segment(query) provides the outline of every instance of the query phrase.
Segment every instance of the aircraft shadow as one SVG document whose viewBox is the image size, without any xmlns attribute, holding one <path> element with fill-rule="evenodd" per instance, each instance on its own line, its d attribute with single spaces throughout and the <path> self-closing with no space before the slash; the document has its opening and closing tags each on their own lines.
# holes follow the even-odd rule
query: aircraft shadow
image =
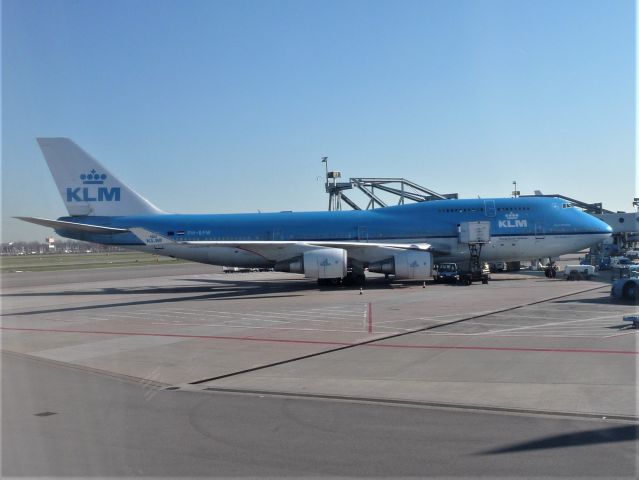
<svg viewBox="0 0 639 480">
<path fill-rule="evenodd" d="M 557 435 L 521 443 L 506 447 L 485 451 L 480 454 L 487 455 L 513 453 L 538 450 L 582 446 L 616 442 L 635 441 L 639 439 L 639 426 L 635 425 L 610 427 L 601 429 Z"/>
<path fill-rule="evenodd" d="M 142 295 L 149 294 L 161 297 L 158 298 L 65 307 L 59 307 L 43 310 L 36 310 L 2 313 L 1 316 L 19 316 L 39 314 L 92 310 L 107 308 L 146 305 L 171 304 L 189 301 L 218 301 L 244 298 L 248 300 L 270 298 L 301 297 L 308 291 L 333 291 L 346 289 L 355 291 L 359 290 L 359 286 L 337 286 L 319 287 L 316 283 L 306 280 L 270 281 L 200 279 L 186 278 L 178 281 L 205 283 L 204 285 L 192 286 L 172 286 L 168 287 L 124 288 L 111 287 L 98 290 L 71 290 L 55 292 L 33 292 L 2 294 L 1 297 L 42 297 L 118 295 Z M 397 289 L 415 285 L 415 283 L 389 283 L 382 278 L 367 282 L 364 290 Z"/>
<path fill-rule="evenodd" d="M 290 292 L 321 291 L 359 290 L 359 285 L 318 286 L 315 282 L 307 280 L 262 280 L 258 281 L 246 280 L 230 280 L 187 278 L 175 280 L 183 282 L 191 282 L 204 284 L 198 286 L 136 287 L 129 287 L 123 288 L 113 287 L 91 290 L 71 290 L 51 292 L 32 292 L 0 294 L 0 297 L 38 297 L 116 295 L 129 294 L 133 295 L 150 294 L 165 295 L 170 294 L 211 293 L 216 290 L 231 295 L 244 295 L 267 294 Z M 367 282 L 362 289 L 394 289 L 407 288 L 411 286 L 421 285 L 421 282 L 390 283 L 383 279 L 374 279 Z"/>
</svg>

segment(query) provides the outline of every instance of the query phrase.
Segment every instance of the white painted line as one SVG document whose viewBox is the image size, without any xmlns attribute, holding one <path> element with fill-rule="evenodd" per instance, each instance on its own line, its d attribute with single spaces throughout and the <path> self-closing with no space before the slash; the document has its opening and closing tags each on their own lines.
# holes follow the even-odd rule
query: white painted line
<svg viewBox="0 0 639 480">
<path fill-rule="evenodd" d="M 117 314 L 101 313 L 101 315 L 106 317 L 123 318 L 121 317 L 128 318 L 139 319 L 140 317 L 140 315 L 133 315 L 121 314 Z"/>
<path fill-rule="evenodd" d="M 51 349 L 44 350 L 37 352 L 30 352 L 30 354 L 39 357 L 66 362 L 70 362 L 102 356 L 117 354 L 129 351 L 181 342 L 187 340 L 183 338 L 165 337 L 126 336 L 116 338 Z"/>
<path fill-rule="evenodd" d="M 194 323 L 185 323 L 165 322 L 151 322 L 150 325 L 161 325 L 182 326 L 203 326 L 206 324 Z"/>
<path fill-rule="evenodd" d="M 204 327 L 225 328 L 252 329 L 266 329 L 271 330 L 294 331 L 306 331 L 336 333 L 362 333 L 363 329 L 355 330 L 332 329 L 310 328 L 278 327 L 251 325 L 240 325 L 218 324 L 181 324 L 177 325 L 173 323 L 163 323 L 157 322 L 153 325 L 180 326 L 189 326 Z M 396 331 L 396 333 L 400 333 L 400 331 Z M 189 338 L 182 340 L 190 340 Z M 394 330 L 390 330 L 392 333 Z"/>
<path fill-rule="evenodd" d="M 474 322 L 470 321 L 473 323 L 467 323 L 470 325 L 489 326 L 509 327 L 517 327 L 522 325 L 514 324 L 509 324 L 493 323 Z"/>
<path fill-rule="evenodd" d="M 237 320 L 242 321 L 255 321 L 265 323 L 267 322 L 272 323 L 281 323 L 289 324 L 292 322 L 281 320 L 271 319 L 258 317 L 256 318 L 249 318 L 243 317 L 245 318 L 240 318 Z"/>
<path fill-rule="evenodd" d="M 520 319 L 532 319 L 551 320 L 562 321 L 567 319 L 564 317 L 539 316 L 533 315 L 519 315 L 507 314 L 503 314 L 494 314 L 494 316 L 501 317 L 507 317 L 511 319 L 515 318 Z M 592 317 L 593 319 L 598 317 Z M 589 319 L 583 319 L 588 320 Z M 553 312 L 556 313 L 558 312 Z"/>
<path fill-rule="evenodd" d="M 494 331 L 493 333 L 504 332 L 528 329 L 544 327 L 558 325 L 575 323 L 586 322 L 594 320 L 597 320 L 605 318 L 610 318 L 614 316 L 609 316 L 607 317 L 601 317 L 589 319 L 580 319 L 568 321 L 560 322 L 556 322 L 531 326 L 524 326 L 516 328 L 510 329 L 506 329 Z"/>
<path fill-rule="evenodd" d="M 302 331 L 325 332 L 354 333 L 362 333 L 363 329 L 355 330 L 327 329 L 307 328 L 281 327 L 254 326 L 230 325 L 223 325 L 221 326 L 229 328 L 259 329 L 277 330 L 288 331 Z M 221 325 L 207 325 L 213 327 L 220 327 Z"/>
<path fill-rule="evenodd" d="M 292 318 L 283 316 L 284 317 L 275 317 L 278 318 L 284 318 L 290 321 L 289 322 L 289 323 L 293 323 L 314 322 L 331 324 L 336 323 L 336 320 L 334 319 L 327 320 L 315 318 L 299 318 L 299 316 L 296 316 Z M 352 323 L 356 323 L 358 322 L 354 322 Z"/>
<path fill-rule="evenodd" d="M 203 315 L 207 315 L 207 312 L 203 311 L 197 312 L 181 311 L 175 310 L 172 310 L 167 312 L 183 315 L 198 315 L 202 316 Z M 228 317 L 225 315 L 215 315 L 213 316 Z"/>
<path fill-rule="evenodd" d="M 489 332 L 483 332 L 479 334 L 459 333 L 450 333 L 440 332 L 436 333 L 434 332 L 429 335 L 444 336 L 475 336 L 473 337 L 481 336 L 485 336 L 489 338 L 586 338 L 599 339 L 606 338 L 599 335 L 578 335 L 572 334 L 568 335 L 554 334 L 548 334 L 528 332 L 509 334 L 501 334 L 493 335 Z"/>
<path fill-rule="evenodd" d="M 631 331 L 624 332 L 622 333 L 615 334 L 608 336 L 602 338 L 613 338 L 626 335 L 635 335 L 639 333 L 639 329 L 634 329 Z"/>
<path fill-rule="evenodd" d="M 316 313 L 299 313 L 279 312 L 275 312 L 255 311 L 262 314 L 266 314 L 274 316 L 283 316 L 304 317 L 311 317 L 315 318 L 319 317 L 324 318 L 331 318 L 341 320 L 348 320 L 344 317 L 348 316 L 360 318 L 365 314 L 357 315 L 339 315 L 327 314 L 319 315 Z"/>
<path fill-rule="evenodd" d="M 322 314 L 327 314 L 331 316 L 353 316 L 358 317 L 367 312 L 363 309 L 353 310 L 348 310 L 322 309 L 317 308 L 317 309 L 291 310 L 284 312 L 277 312 L 277 313 L 300 314 L 309 314 L 313 315 Z"/>
<path fill-rule="evenodd" d="M 192 315 L 196 315 L 196 313 L 190 313 L 178 311 L 164 310 L 161 311 L 165 313 L 159 313 L 153 310 L 149 311 L 150 310 L 137 310 L 137 312 L 147 315 L 171 316 L 183 314 Z M 217 315 L 216 313 L 215 317 L 232 318 L 231 316 L 227 315 Z M 207 316 L 212 316 L 205 313 L 207 312 L 200 312 L 200 315 Z"/>
<path fill-rule="evenodd" d="M 424 317 L 422 318 L 412 318 L 404 319 L 388 320 L 380 322 L 376 322 L 376 324 L 391 324 L 395 323 L 416 322 L 437 323 L 440 321 L 435 317 Z M 458 318 L 453 318 L 449 321 L 454 321 L 463 319 L 465 317 L 460 317 Z"/>
</svg>

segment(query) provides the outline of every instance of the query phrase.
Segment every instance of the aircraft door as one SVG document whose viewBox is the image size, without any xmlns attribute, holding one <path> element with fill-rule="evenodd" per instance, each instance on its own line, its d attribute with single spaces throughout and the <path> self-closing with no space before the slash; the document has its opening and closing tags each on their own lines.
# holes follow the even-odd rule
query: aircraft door
<svg viewBox="0 0 639 480">
<path fill-rule="evenodd" d="M 368 240 L 368 227 L 366 226 L 358 226 L 357 231 L 357 240 L 360 241 L 367 242 Z"/>
<path fill-rule="evenodd" d="M 544 227 L 542 223 L 536 221 L 535 226 L 535 238 L 536 240 L 540 240 L 545 238 Z"/>
<path fill-rule="evenodd" d="M 485 211 L 485 215 L 488 217 L 495 217 L 496 215 L 496 209 L 494 200 L 486 200 L 484 201 Z"/>
</svg>

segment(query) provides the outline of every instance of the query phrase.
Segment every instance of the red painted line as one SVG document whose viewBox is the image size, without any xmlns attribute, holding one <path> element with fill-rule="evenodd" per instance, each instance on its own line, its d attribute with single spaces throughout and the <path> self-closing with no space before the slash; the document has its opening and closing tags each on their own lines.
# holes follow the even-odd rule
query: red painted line
<svg viewBox="0 0 639 480">
<path fill-rule="evenodd" d="M 357 346 L 359 343 L 327 341 L 301 340 L 269 338 L 199 335 L 160 333 L 124 332 L 110 331 L 94 331 L 59 329 L 18 328 L 10 327 L 0 327 L 0 330 L 58 333 L 102 334 L 106 335 L 139 336 L 171 337 L 193 339 L 206 339 L 248 341 L 275 343 L 310 344 L 333 346 Z M 438 346 L 395 344 L 369 343 L 360 345 L 364 347 L 387 348 L 428 349 L 451 350 L 503 351 L 522 352 L 567 353 L 619 354 L 632 355 L 639 355 L 639 351 L 613 350 L 581 349 L 537 348 L 513 347 L 493 347 L 471 346 L 437 345 Z"/>
</svg>

